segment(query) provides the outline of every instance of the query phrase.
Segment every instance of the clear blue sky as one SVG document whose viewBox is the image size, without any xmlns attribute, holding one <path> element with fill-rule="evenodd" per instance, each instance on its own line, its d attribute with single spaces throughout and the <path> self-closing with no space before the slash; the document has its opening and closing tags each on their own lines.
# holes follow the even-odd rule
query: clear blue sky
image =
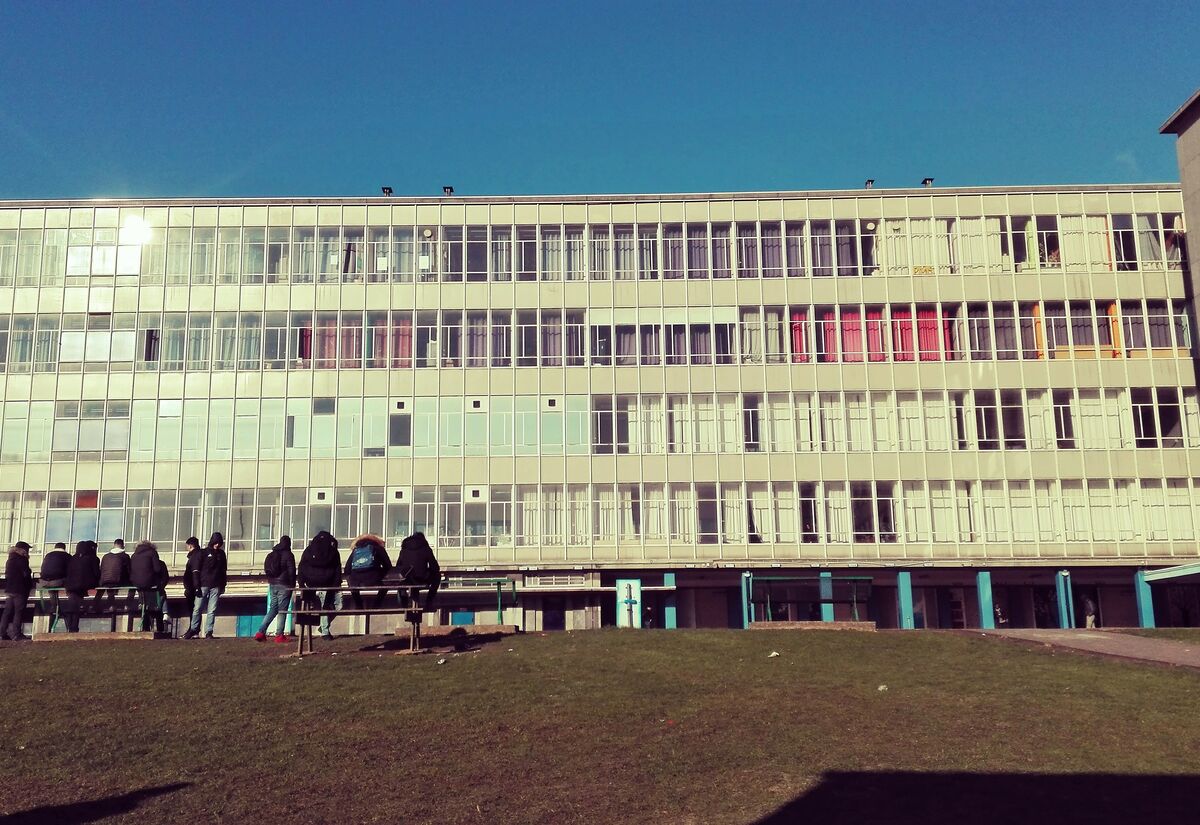
<svg viewBox="0 0 1200 825">
<path fill-rule="evenodd" d="M 452 183 L 460 194 L 645 192 L 858 187 L 869 176 L 885 187 L 913 185 L 929 174 L 942 186 L 1178 180 L 1173 139 L 1156 134 L 1161 122 L 1200 85 L 1200 2 L 927 2 L 577 3 L 565 2 L 297 3 L 0 3 L 0 197 L 371 195 L 386 183 L 402 194 L 429 195 Z"/>
</svg>

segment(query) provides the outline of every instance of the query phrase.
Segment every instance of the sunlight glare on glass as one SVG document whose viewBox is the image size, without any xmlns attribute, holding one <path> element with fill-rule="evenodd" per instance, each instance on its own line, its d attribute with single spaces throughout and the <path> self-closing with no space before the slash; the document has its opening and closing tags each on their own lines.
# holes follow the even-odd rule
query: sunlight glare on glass
<svg viewBox="0 0 1200 825">
<path fill-rule="evenodd" d="M 150 241 L 152 232 L 151 228 L 144 218 L 135 215 L 131 215 L 126 217 L 120 232 L 120 245 L 144 245 Z"/>
</svg>

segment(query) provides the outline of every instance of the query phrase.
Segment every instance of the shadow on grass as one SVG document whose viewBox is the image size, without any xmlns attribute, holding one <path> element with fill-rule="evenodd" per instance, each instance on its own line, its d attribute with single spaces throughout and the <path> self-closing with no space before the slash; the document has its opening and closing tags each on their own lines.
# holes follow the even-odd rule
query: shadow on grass
<svg viewBox="0 0 1200 825">
<path fill-rule="evenodd" d="M 498 632 L 482 633 L 470 633 L 460 627 L 448 632 L 422 636 L 421 644 L 422 650 L 429 651 L 452 649 L 457 652 L 464 652 L 479 649 L 485 645 L 494 643 L 514 634 Z M 360 652 L 408 652 L 410 643 L 408 636 L 396 636 L 377 643 L 370 644 L 360 648 Z"/>
<path fill-rule="evenodd" d="M 1200 777 L 1190 776 L 1087 774 L 896 773 L 825 773 L 816 787 L 755 823 L 759 825 L 785 825 L 802 822 L 882 822 L 921 825 L 937 822 L 969 822 L 973 825 L 1011 825 L 1018 822 L 1045 822 L 1057 825 L 1145 822 L 1194 822 L 1200 793 Z"/>
<path fill-rule="evenodd" d="M 88 801 L 57 805 L 44 806 L 0 818 L 0 825 L 45 825 L 50 822 L 59 825 L 73 825 L 94 822 L 105 818 L 129 813 L 137 809 L 142 802 L 153 797 L 172 793 L 192 785 L 185 782 L 142 789 L 119 795 Z"/>
</svg>

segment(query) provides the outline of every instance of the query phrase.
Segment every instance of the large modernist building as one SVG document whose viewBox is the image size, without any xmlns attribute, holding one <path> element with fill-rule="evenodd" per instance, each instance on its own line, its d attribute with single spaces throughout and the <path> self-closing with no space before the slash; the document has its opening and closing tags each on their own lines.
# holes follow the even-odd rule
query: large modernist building
<svg viewBox="0 0 1200 825">
<path fill-rule="evenodd" d="M 1147 585 L 1138 571 L 1197 559 L 1200 416 L 1182 199 L 1177 185 L 1135 185 L 602 196 L 0 202 L 0 540 L 26 539 L 42 550 L 57 541 L 152 538 L 181 572 L 183 538 L 223 531 L 239 578 L 225 602 L 244 632 L 263 605 L 262 559 L 279 534 L 379 532 L 394 549 L 407 533 L 425 531 L 452 577 L 442 622 L 495 619 L 495 592 L 479 579 L 510 577 L 520 599 L 504 617 L 529 629 L 630 625 L 735 626 L 748 621 L 869 618 L 884 626 L 1072 625 L 1091 612 L 1109 626 L 1149 622 L 1151 592 L 1159 624 L 1200 623 L 1200 603 L 1191 585 Z"/>
</svg>

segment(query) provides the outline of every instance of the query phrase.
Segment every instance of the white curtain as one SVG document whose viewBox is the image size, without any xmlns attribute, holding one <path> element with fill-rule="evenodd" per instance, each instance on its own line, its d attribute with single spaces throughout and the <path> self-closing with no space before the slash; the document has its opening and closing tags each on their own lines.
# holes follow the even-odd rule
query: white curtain
<svg viewBox="0 0 1200 825">
<path fill-rule="evenodd" d="M 1060 541 L 1062 536 L 1061 502 L 1055 488 L 1055 482 L 1048 480 L 1040 480 L 1035 482 L 1034 488 L 1039 540 L 1044 541 Z"/>
<path fill-rule="evenodd" d="M 1116 515 L 1114 508 L 1114 500 L 1107 480 L 1088 480 L 1087 485 L 1087 500 L 1089 507 L 1089 521 L 1091 528 L 1092 538 L 1097 541 L 1113 541 L 1117 540 Z"/>
<path fill-rule="evenodd" d="M 904 524 L 904 533 L 906 541 L 913 542 L 926 542 L 930 540 L 930 514 L 924 481 L 904 481 L 902 485 Z"/>
<path fill-rule="evenodd" d="M 520 485 L 517 489 L 518 500 L 517 507 L 516 532 L 519 544 L 523 546 L 536 546 L 540 541 L 540 504 L 537 486 L 531 485 Z"/>
<path fill-rule="evenodd" d="M 845 482 L 826 482 L 824 486 L 825 498 L 825 522 L 827 534 L 827 541 L 831 543 L 846 543 L 850 541 L 850 524 L 847 492 Z"/>
<path fill-rule="evenodd" d="M 897 394 L 896 412 L 897 410 L 899 449 L 903 451 L 920 451 L 924 449 L 923 427 L 921 413 L 921 407 L 916 393 L 910 392 L 901 392 Z"/>
<path fill-rule="evenodd" d="M 880 263 L 887 275 L 906 275 L 910 274 L 909 265 L 909 235 L 903 219 L 889 219 L 882 221 L 881 243 L 880 250 L 881 259 Z"/>
<path fill-rule="evenodd" d="M 568 543 L 574 545 L 588 544 L 591 539 L 591 531 L 589 519 L 590 505 L 587 485 L 568 485 L 567 492 Z"/>
<path fill-rule="evenodd" d="M 1166 540 L 1169 536 L 1165 505 L 1165 498 L 1161 480 L 1142 480 L 1140 492 L 1144 530 L 1144 535 L 1147 540 Z"/>
<path fill-rule="evenodd" d="M 1185 442 L 1188 447 L 1200 446 L 1200 400 L 1196 389 L 1185 389 L 1183 395 L 1183 405 L 1185 429 Z"/>
<path fill-rule="evenodd" d="M 542 487 L 542 539 L 545 544 L 560 545 L 564 542 L 564 523 L 565 519 L 563 491 L 561 487 L 556 485 L 547 485 Z"/>
<path fill-rule="evenodd" d="M 618 510 L 617 521 L 619 532 L 618 536 L 621 541 L 638 542 L 640 534 L 640 512 L 641 507 L 640 492 L 637 485 L 619 485 L 618 490 Z"/>
<path fill-rule="evenodd" d="M 691 407 L 686 396 L 670 396 L 668 400 L 668 412 L 667 429 L 671 453 L 689 453 L 694 450 L 691 435 L 692 426 L 691 415 Z"/>
<path fill-rule="evenodd" d="M 1102 405 L 1099 390 L 1081 390 L 1079 391 L 1078 406 L 1078 428 L 1076 433 L 1079 447 L 1085 449 L 1104 449 L 1108 444 L 1105 434 L 1104 409 Z"/>
<path fill-rule="evenodd" d="M 1113 260 L 1111 236 L 1109 230 L 1109 219 L 1107 215 L 1090 215 L 1085 218 L 1085 228 L 1087 236 L 1088 259 L 1092 270 L 1110 271 L 1113 269 Z"/>
<path fill-rule="evenodd" d="M 929 481 L 929 492 L 932 532 L 932 541 L 937 542 L 950 542 L 956 540 L 955 512 L 953 494 L 948 481 Z"/>
<path fill-rule="evenodd" d="M 768 399 L 767 408 L 767 434 L 769 449 L 774 452 L 790 453 L 795 452 L 795 431 L 793 425 L 793 408 L 784 397 L 772 396 Z"/>
<path fill-rule="evenodd" d="M 1187 479 L 1167 479 L 1167 507 L 1168 535 L 1170 539 L 1190 541 L 1194 538 L 1194 528 L 1191 503 L 1191 489 Z"/>
<path fill-rule="evenodd" d="M 852 451 L 870 451 L 872 447 L 871 426 L 871 412 L 867 403 L 866 393 L 846 393 L 847 415 L 847 434 L 848 448 Z"/>
<path fill-rule="evenodd" d="M 998 218 L 971 217 L 958 219 L 958 242 L 961 270 L 962 274 L 984 274 L 987 270 L 987 250 L 985 234 L 985 222 L 994 221 L 998 222 Z"/>
<path fill-rule="evenodd" d="M 661 396 L 642 396 L 639 404 L 641 441 L 643 451 L 647 453 L 660 454 L 664 452 L 663 418 L 663 402 Z"/>
<path fill-rule="evenodd" d="M 594 504 L 593 537 L 596 542 L 609 544 L 614 543 L 618 532 L 616 499 L 614 490 L 606 486 L 595 486 L 594 491 L 595 500 Z"/>
<path fill-rule="evenodd" d="M 926 444 L 926 450 L 949 450 L 950 434 L 949 419 L 946 398 L 942 392 L 925 392 L 923 396 L 923 410 L 925 426 Z"/>
<path fill-rule="evenodd" d="M 1139 257 L 1143 269 L 1163 269 L 1163 263 L 1162 246 L 1159 232 L 1157 215 L 1138 214 L 1136 218 Z"/>
<path fill-rule="evenodd" d="M 1059 235 L 1060 241 L 1060 255 L 1065 271 L 1078 272 L 1086 271 L 1089 259 L 1087 239 L 1084 232 L 1084 218 L 1080 215 L 1068 215 L 1061 218 Z"/>
<path fill-rule="evenodd" d="M 933 228 L 933 220 L 926 218 L 910 219 L 911 237 L 911 251 L 913 275 L 932 274 L 935 270 L 936 262 L 934 249 Z"/>
<path fill-rule="evenodd" d="M 671 540 L 681 543 L 695 543 L 695 536 L 696 511 L 694 494 L 689 485 L 671 485 L 670 490 L 670 524 Z"/>
<path fill-rule="evenodd" d="M 822 451 L 845 451 L 846 445 L 844 419 L 840 394 L 834 393 L 822 393 L 820 397 L 821 447 Z"/>
<path fill-rule="evenodd" d="M 1009 542 L 1011 534 L 1009 516 L 1009 500 L 1004 488 L 1004 482 L 998 481 L 984 481 L 981 485 L 981 491 L 983 508 L 985 540 L 989 542 Z"/>
<path fill-rule="evenodd" d="M 643 493 L 642 506 L 643 531 L 644 539 L 648 541 L 663 541 L 667 535 L 667 509 L 664 489 L 662 485 L 645 485 Z"/>
<path fill-rule="evenodd" d="M 1030 448 L 1034 450 L 1042 450 L 1051 448 L 1055 443 L 1055 432 L 1052 401 L 1049 391 L 1045 390 L 1030 390 L 1027 395 L 1027 410 L 1029 418 L 1029 436 Z"/>
<path fill-rule="evenodd" d="M 723 541 L 728 542 L 741 542 L 745 540 L 745 531 L 743 523 L 743 515 L 745 511 L 745 507 L 740 484 L 723 484 L 721 488 L 721 518 Z"/>
<path fill-rule="evenodd" d="M 1011 510 L 1012 539 L 1019 542 L 1024 541 L 1034 541 L 1037 536 L 1035 515 L 1029 481 L 1009 481 L 1009 502 Z"/>
<path fill-rule="evenodd" d="M 809 452 L 814 451 L 817 434 L 815 426 L 815 411 L 813 407 L 813 394 L 806 392 L 795 393 L 795 412 L 796 446 L 797 452 Z"/>
<path fill-rule="evenodd" d="M 742 451 L 743 440 L 742 423 L 742 413 L 736 395 L 718 395 L 717 400 L 717 412 L 719 420 L 719 429 L 720 439 L 717 447 L 718 452 L 734 453 Z"/>
</svg>

